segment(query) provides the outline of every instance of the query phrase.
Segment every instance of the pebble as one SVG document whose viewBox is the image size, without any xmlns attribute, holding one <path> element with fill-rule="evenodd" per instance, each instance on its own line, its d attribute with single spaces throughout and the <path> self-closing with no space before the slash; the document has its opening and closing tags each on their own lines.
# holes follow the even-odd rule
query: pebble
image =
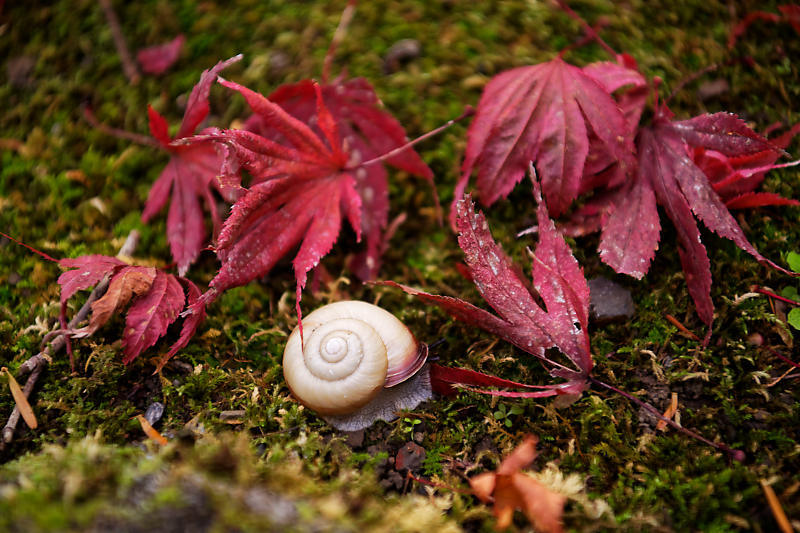
<svg viewBox="0 0 800 533">
<path fill-rule="evenodd" d="M 395 468 L 397 471 L 410 470 L 415 471 L 419 469 L 426 456 L 425 449 L 419 445 L 413 442 L 407 442 L 398 452 L 395 459 Z"/>
<path fill-rule="evenodd" d="M 596 323 L 603 323 L 626 320 L 631 318 L 636 310 L 629 290 L 615 282 L 602 276 L 587 281 L 590 291 L 590 316 Z"/>
<path fill-rule="evenodd" d="M 396 42 L 389 48 L 384 56 L 383 63 L 383 73 L 390 74 L 398 71 L 402 65 L 420 56 L 422 49 L 420 42 L 415 39 L 403 39 Z"/>
<path fill-rule="evenodd" d="M 163 415 L 165 409 L 164 405 L 160 402 L 155 402 L 149 405 L 144 415 L 145 419 L 149 422 L 151 426 L 155 426 L 161 419 Z"/>
</svg>

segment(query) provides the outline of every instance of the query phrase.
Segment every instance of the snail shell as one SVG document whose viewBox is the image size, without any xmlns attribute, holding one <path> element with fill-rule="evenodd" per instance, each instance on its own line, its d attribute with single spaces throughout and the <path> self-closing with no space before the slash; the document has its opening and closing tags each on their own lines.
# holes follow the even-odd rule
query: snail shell
<svg viewBox="0 0 800 533">
<path fill-rule="evenodd" d="M 303 318 L 304 341 L 301 346 L 300 329 L 296 327 L 288 339 L 283 358 L 284 375 L 291 392 L 301 403 L 323 415 L 342 415 L 352 413 L 365 406 L 386 387 L 392 387 L 410 378 L 423 366 L 427 357 L 427 346 L 418 342 L 406 326 L 390 313 L 374 305 L 359 301 L 344 301 L 325 305 Z"/>
</svg>

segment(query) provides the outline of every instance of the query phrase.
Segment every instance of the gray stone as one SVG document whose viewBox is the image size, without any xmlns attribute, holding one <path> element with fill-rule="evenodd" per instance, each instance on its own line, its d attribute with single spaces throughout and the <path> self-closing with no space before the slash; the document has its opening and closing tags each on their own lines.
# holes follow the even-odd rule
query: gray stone
<svg viewBox="0 0 800 533">
<path fill-rule="evenodd" d="M 597 277 L 588 281 L 590 292 L 590 317 L 597 323 L 604 323 L 627 320 L 633 316 L 635 309 L 630 291 L 613 281 L 603 277 Z"/>
</svg>

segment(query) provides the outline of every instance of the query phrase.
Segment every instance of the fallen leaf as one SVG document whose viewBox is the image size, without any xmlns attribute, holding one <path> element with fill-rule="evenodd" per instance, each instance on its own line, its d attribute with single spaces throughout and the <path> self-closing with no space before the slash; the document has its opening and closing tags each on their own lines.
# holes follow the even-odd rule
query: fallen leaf
<svg viewBox="0 0 800 533">
<path fill-rule="evenodd" d="M 601 160 L 604 168 L 610 161 L 617 162 L 623 175 L 634 168 L 633 139 L 628 120 L 608 89 L 633 83 L 644 85 L 642 77 L 634 70 L 606 63 L 592 68 L 582 69 L 568 64 L 558 57 L 548 62 L 509 70 L 494 77 L 486 86 L 479 102 L 476 115 L 467 133 L 467 146 L 460 179 L 454 192 L 454 204 L 461 198 L 473 171 L 477 169 L 477 186 L 482 204 L 488 206 L 508 195 L 515 185 L 522 180 L 532 162 L 541 178 L 541 189 L 551 212 L 555 217 L 564 212 L 578 196 L 592 145 L 592 157 Z"/>
<path fill-rule="evenodd" d="M 35 429 L 39 426 L 32 408 L 29 403 L 22 389 L 12 374 L 8 370 L 6 367 L 0 368 L 0 373 L 4 373 L 7 375 L 9 387 L 11 393 L 19 412 L 26 424 L 31 429 Z"/>
<path fill-rule="evenodd" d="M 223 161 L 212 142 L 179 143 L 181 139 L 191 136 L 209 113 L 208 95 L 218 73 L 231 64 L 241 59 L 240 55 L 218 63 L 212 68 L 203 72 L 199 81 L 190 94 L 183 120 L 177 135 L 173 139 L 169 136 L 166 119 L 152 108 L 148 107 L 151 134 L 172 157 L 151 188 L 142 215 L 142 221 L 147 222 L 169 202 L 170 206 L 167 221 L 167 238 L 173 258 L 177 264 L 180 276 L 184 274 L 197 257 L 208 240 L 201 202 L 210 213 L 215 236 L 221 224 L 221 218 L 217 210 L 213 190 L 217 190 L 225 198 L 231 200 L 235 199 L 235 192 L 225 188 L 216 179 Z"/>
<path fill-rule="evenodd" d="M 184 35 L 180 34 L 171 41 L 158 45 L 142 49 L 137 52 L 137 60 L 143 72 L 154 75 L 158 75 L 166 71 L 176 62 L 180 55 L 185 39 Z"/>
<path fill-rule="evenodd" d="M 135 416 L 139 422 L 144 432 L 148 437 L 159 445 L 164 446 L 168 444 L 168 440 L 157 431 L 146 419 L 143 415 L 140 414 Z"/>
<path fill-rule="evenodd" d="M 484 216 L 475 210 L 471 198 L 467 195 L 456 206 L 459 245 L 463 249 L 470 276 L 483 297 L 499 316 L 474 306 L 458 298 L 434 295 L 392 282 L 381 283 L 396 286 L 425 301 L 437 305 L 459 320 L 493 333 L 539 359 L 549 369 L 551 376 L 567 380 L 557 385 L 538 385 L 540 392 L 503 393 L 516 396 L 539 397 L 561 394 L 578 394 L 586 389 L 592 366 L 588 333 L 589 290 L 581 268 L 549 216 L 534 175 L 532 179 L 536 196 L 540 202 L 537 212 L 540 239 L 535 253 L 531 253 L 534 295 L 518 269 L 493 239 Z M 544 350 L 557 346 L 571 364 L 572 368 L 554 360 Z M 538 297 L 544 304 L 544 309 L 537 301 Z"/>
<path fill-rule="evenodd" d="M 110 281 L 109 286 L 105 294 L 91 305 L 92 313 L 89 325 L 75 332 L 75 337 L 83 337 L 91 335 L 107 322 L 113 316 L 124 308 L 133 296 L 139 296 L 150 290 L 157 273 L 156 269 L 151 267 L 127 266 L 118 270 Z"/>
<path fill-rule="evenodd" d="M 200 292 L 192 282 L 152 267 L 128 265 L 115 258 L 99 255 L 91 255 L 57 261 L 61 266 L 74 269 L 62 273 L 58 281 L 62 288 L 62 315 L 66 312 L 67 301 L 76 291 L 98 283 L 104 277 L 109 275 L 109 284 L 106 293 L 91 305 L 92 312 L 88 325 L 73 332 L 72 337 L 79 338 L 91 335 L 115 316 L 123 313 L 125 308 L 129 304 L 125 319 L 125 329 L 122 336 L 124 354 L 123 363 L 130 363 L 144 350 L 152 345 L 165 334 L 187 302 L 191 305 L 197 302 Z M 205 317 L 205 307 L 195 304 L 194 312 L 185 318 L 180 337 L 160 360 L 157 371 L 179 350 L 187 344 Z"/>
<path fill-rule="evenodd" d="M 696 147 L 711 149 L 730 156 L 741 156 L 777 149 L 767 140 L 752 130 L 734 115 L 727 113 L 703 115 L 682 121 L 672 121 L 670 111 L 663 105 L 650 126 L 640 129 L 637 141 L 639 164 L 634 180 L 615 197 L 614 206 L 604 223 L 599 247 L 601 259 L 618 272 L 640 278 L 646 273 L 658 247 L 660 226 L 655 205 L 661 205 L 677 230 L 680 257 L 690 295 L 694 300 L 697 312 L 702 321 L 710 325 L 713 318 L 713 304 L 710 297 L 711 279 L 710 263 L 695 220 L 695 216 L 704 222 L 707 228 L 732 241 L 759 261 L 775 268 L 779 267 L 759 254 L 745 236 L 704 173 L 691 159 L 690 150 Z"/>
<path fill-rule="evenodd" d="M 530 435 L 502 461 L 496 472 L 483 473 L 469 479 L 474 495 L 485 503 L 493 503 L 493 511 L 497 520 L 495 528 L 499 531 L 511 526 L 514 510 L 522 510 L 535 529 L 544 533 L 555 533 L 563 531 L 562 522 L 563 508 L 566 501 L 566 497 L 551 490 L 537 480 L 519 471 L 531 465 L 537 454 L 535 448 L 538 441 L 536 437 Z"/>
<path fill-rule="evenodd" d="M 238 186 L 239 170 L 244 168 L 253 178 L 253 184 L 234 205 L 219 235 L 216 250 L 222 266 L 196 305 L 205 305 L 227 288 L 243 285 L 268 273 L 277 261 L 299 245 L 293 264 L 296 278 L 296 309 L 300 317 L 299 301 L 310 270 L 316 267 L 323 256 L 329 252 L 339 235 L 343 217 L 347 219 L 360 241 L 366 220 L 376 216 L 366 208 L 362 199 L 385 192 L 385 182 L 380 188 L 370 189 L 369 184 L 356 177 L 364 168 L 353 162 L 353 155 L 345 145 L 339 123 L 326 104 L 321 87 L 315 84 L 311 85 L 315 95 L 315 117 L 316 131 L 269 99 L 238 84 L 220 80 L 223 85 L 242 94 L 255 114 L 259 116 L 263 127 L 280 134 L 281 143 L 249 131 L 227 130 L 205 135 L 201 139 L 212 139 L 222 144 L 226 153 L 223 176 L 231 185 Z"/>
<path fill-rule="evenodd" d="M 363 78 L 347 79 L 340 77 L 331 83 L 320 86 L 323 102 L 330 112 L 336 124 L 342 144 L 348 147 L 351 165 L 369 160 L 389 152 L 405 144 L 407 139 L 404 129 L 395 118 L 384 109 L 371 84 Z M 380 267 L 389 210 L 389 199 L 386 167 L 382 163 L 359 167 L 352 173 L 361 202 L 361 229 L 366 249 L 355 256 L 350 267 L 362 280 L 374 279 Z M 292 116 L 309 125 L 320 135 L 319 124 L 314 128 L 317 106 L 314 85 L 309 79 L 294 84 L 281 86 L 268 96 L 268 100 L 280 106 Z M 413 149 L 407 149 L 385 161 L 390 165 L 427 180 L 433 189 L 433 173 Z M 282 141 L 284 137 L 277 128 L 266 121 L 257 113 L 245 122 L 245 128 L 271 140 Z"/>
</svg>

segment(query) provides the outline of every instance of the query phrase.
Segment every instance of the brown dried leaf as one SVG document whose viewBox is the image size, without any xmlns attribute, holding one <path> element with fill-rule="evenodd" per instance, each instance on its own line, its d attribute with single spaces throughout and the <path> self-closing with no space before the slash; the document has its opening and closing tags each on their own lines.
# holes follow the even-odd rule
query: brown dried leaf
<svg viewBox="0 0 800 533">
<path fill-rule="evenodd" d="M 163 446 L 167 444 L 168 440 L 163 436 L 146 420 L 144 416 L 140 414 L 141 415 L 136 415 L 136 418 L 139 422 L 144 432 L 150 439 Z"/>
<path fill-rule="evenodd" d="M 31 429 L 35 429 L 38 427 L 38 423 L 34 413 L 21 387 L 11 373 L 4 366 L 0 371 L 0 373 L 5 373 L 8 377 L 9 388 L 19 411 L 23 419 Z"/>
<path fill-rule="evenodd" d="M 92 315 L 88 326 L 80 330 L 79 336 L 87 336 L 92 334 L 109 320 L 114 313 L 122 309 L 134 295 L 141 295 L 149 290 L 156 276 L 156 269 L 152 267 L 130 266 L 123 268 L 118 274 L 114 276 L 105 295 L 92 304 Z"/>
<path fill-rule="evenodd" d="M 495 473 L 484 473 L 469 479 L 473 494 L 486 503 L 494 501 L 493 513 L 497 519 L 496 529 L 501 530 L 511 525 L 514 510 L 521 509 L 536 530 L 546 533 L 558 533 L 563 531 L 561 520 L 566 497 L 553 491 L 537 480 L 519 471 L 530 465 L 536 455 L 535 447 L 539 439 L 530 434 L 520 445 L 505 458 Z"/>
</svg>

